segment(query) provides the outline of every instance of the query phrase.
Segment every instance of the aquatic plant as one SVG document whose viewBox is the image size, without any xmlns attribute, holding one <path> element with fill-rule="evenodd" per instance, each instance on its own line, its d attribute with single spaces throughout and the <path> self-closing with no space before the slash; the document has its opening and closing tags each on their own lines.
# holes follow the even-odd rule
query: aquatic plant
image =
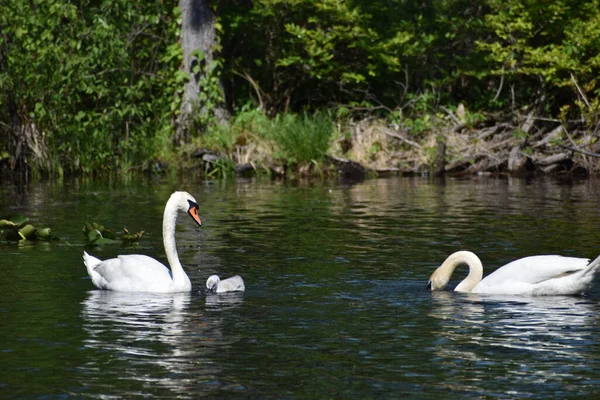
<svg viewBox="0 0 600 400">
<path fill-rule="evenodd" d="M 117 235 L 111 230 L 98 223 L 94 222 L 90 223 L 86 222 L 82 228 L 82 232 L 87 240 L 86 246 L 100 246 L 110 244 L 114 244 L 118 242 Z M 138 242 L 144 234 L 144 231 L 134 233 L 130 233 L 128 229 L 124 227 L 124 233 L 121 235 L 120 239 L 123 244 L 129 244 Z"/>
<path fill-rule="evenodd" d="M 17 242 L 28 241 L 47 241 L 58 240 L 57 236 L 53 236 L 50 228 L 36 228 L 31 224 L 27 224 L 29 218 L 17 213 L 16 215 L 12 215 L 0 220 L 0 240 Z"/>
</svg>

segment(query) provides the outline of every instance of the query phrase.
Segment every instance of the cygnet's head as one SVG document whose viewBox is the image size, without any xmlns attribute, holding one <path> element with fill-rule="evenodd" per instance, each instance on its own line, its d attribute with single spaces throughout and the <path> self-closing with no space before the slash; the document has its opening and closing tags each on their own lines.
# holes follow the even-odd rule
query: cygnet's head
<svg viewBox="0 0 600 400">
<path fill-rule="evenodd" d="M 216 275 L 211 275 L 207 280 L 206 285 L 207 289 L 211 290 L 212 291 L 216 291 L 217 288 L 220 281 L 220 278 Z"/>
</svg>

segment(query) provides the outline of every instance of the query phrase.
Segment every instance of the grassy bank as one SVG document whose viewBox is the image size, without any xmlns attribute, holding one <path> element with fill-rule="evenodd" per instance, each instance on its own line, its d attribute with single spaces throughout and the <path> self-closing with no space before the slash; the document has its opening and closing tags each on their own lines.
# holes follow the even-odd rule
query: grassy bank
<svg viewBox="0 0 600 400">
<path fill-rule="evenodd" d="M 258 111 L 245 111 L 234 118 L 228 126 L 215 127 L 198 136 L 190 143 L 178 150 L 175 164 L 182 168 L 201 169 L 209 177 L 216 177 L 255 173 L 285 176 L 331 176 L 341 174 L 372 176 L 380 174 L 451 174 L 504 173 L 516 175 L 535 174 L 553 174 L 569 175 L 596 174 L 600 172 L 599 143 L 592 126 L 581 120 L 571 121 L 537 117 L 532 113 L 512 115 L 471 113 L 461 105 L 454 108 L 443 107 L 433 112 L 421 113 L 411 118 L 364 118 L 334 117 L 334 113 L 301 114 L 286 114 L 270 119 Z"/>
<path fill-rule="evenodd" d="M 82 170 L 75 174 L 89 176 L 115 173 L 122 176 L 140 173 L 158 174 L 191 171 L 208 179 L 257 174 L 284 177 L 334 177 L 340 175 L 358 179 L 385 174 L 436 175 L 469 175 L 482 173 L 524 175 L 597 175 L 600 171 L 600 144 L 597 133 L 598 125 L 588 124 L 582 120 L 570 121 L 537 117 L 531 113 L 513 115 L 471 113 L 460 105 L 453 108 L 447 107 L 402 118 L 367 117 L 352 118 L 347 114 L 332 111 L 312 114 L 281 114 L 271 119 L 258 110 L 240 112 L 226 126 L 216 125 L 195 134 L 189 142 L 177 147 L 163 138 L 160 143 L 146 144 L 147 154 L 138 156 L 137 163 L 114 154 L 116 162 L 104 170 Z M 0 168 L 4 176 L 15 170 L 7 153 L 0 160 Z M 34 178 L 48 175 L 47 171 L 35 169 L 35 165 L 45 165 L 38 161 L 24 170 Z M 56 177 L 62 175 L 59 167 L 54 169 Z"/>
</svg>

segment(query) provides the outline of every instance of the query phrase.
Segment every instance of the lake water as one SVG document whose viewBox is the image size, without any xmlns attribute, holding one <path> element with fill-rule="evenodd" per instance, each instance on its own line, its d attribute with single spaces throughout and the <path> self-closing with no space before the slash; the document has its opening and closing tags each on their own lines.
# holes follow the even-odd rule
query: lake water
<svg viewBox="0 0 600 400">
<path fill-rule="evenodd" d="M 494 297 L 426 291 L 428 276 L 452 251 L 470 249 L 482 258 L 486 274 L 514 258 L 541 253 L 593 257 L 600 253 L 600 184 L 590 181 L 566 184 L 547 180 L 528 181 L 480 177 L 467 180 L 431 181 L 419 178 L 375 179 L 356 184 L 317 182 L 299 184 L 258 180 L 173 183 L 169 181 L 36 183 L 22 189 L 5 184 L 0 187 L 0 217 L 13 213 L 25 213 L 36 226 L 49 226 L 61 241 L 20 246 L 0 243 L 0 398 L 201 398 L 401 398 L 593 398 L 600 387 L 600 281 L 586 297 Z M 179 256 L 194 286 L 193 293 L 172 295 L 127 294 L 94 290 L 82 261 L 85 239 L 81 231 L 84 222 L 96 221 L 114 230 L 146 231 L 137 246 L 110 245 L 87 250 L 101 259 L 127 253 L 146 254 L 165 261 L 161 236 L 162 210 L 172 190 L 187 190 L 198 199 L 203 226 L 199 230 L 187 215 L 180 215 L 177 233 Z M 248 291 L 238 296 L 207 296 L 203 287 L 208 276 L 215 273 L 222 276 L 243 275 Z M 458 269 L 452 287 L 467 272 Z"/>
</svg>

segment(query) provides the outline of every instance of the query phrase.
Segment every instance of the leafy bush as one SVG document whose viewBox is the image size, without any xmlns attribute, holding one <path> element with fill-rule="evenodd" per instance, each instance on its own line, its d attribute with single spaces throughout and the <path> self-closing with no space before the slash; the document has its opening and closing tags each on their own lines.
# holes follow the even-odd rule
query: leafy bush
<svg viewBox="0 0 600 400">
<path fill-rule="evenodd" d="M 5 0 L 0 18 L 3 33 L 0 37 L 0 120 L 13 122 L 0 128 L 0 140 L 14 151 L 20 141 L 32 149 L 29 162 L 43 170 L 88 172 L 141 166 L 160 152 L 171 133 L 171 117 L 176 101 L 173 96 L 179 86 L 176 74 L 181 58 L 181 51 L 177 43 L 178 28 L 175 10 L 171 2 L 152 2 L 121 0 L 109 2 L 44 0 L 29 2 Z"/>
</svg>

